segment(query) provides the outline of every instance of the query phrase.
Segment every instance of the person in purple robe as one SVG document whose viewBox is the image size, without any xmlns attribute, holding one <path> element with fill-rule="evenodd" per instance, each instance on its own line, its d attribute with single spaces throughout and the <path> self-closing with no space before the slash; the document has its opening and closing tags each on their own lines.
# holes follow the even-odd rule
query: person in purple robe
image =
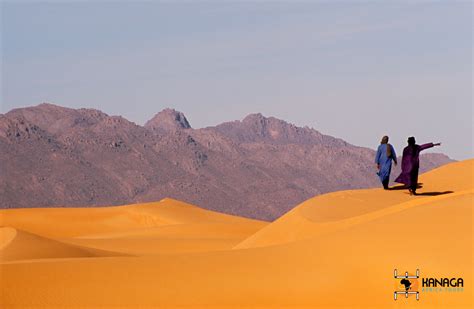
<svg viewBox="0 0 474 309">
<path fill-rule="evenodd" d="M 435 146 L 440 146 L 442 143 L 429 143 L 421 145 L 417 145 L 414 137 L 408 137 L 408 146 L 405 147 L 403 151 L 401 173 L 395 180 L 395 182 L 401 183 L 408 187 L 409 191 L 411 195 L 416 195 L 416 191 L 418 183 L 419 161 L 419 155 L 421 151 Z"/>
<path fill-rule="evenodd" d="M 392 161 L 393 160 L 395 165 L 397 165 L 397 160 L 395 151 L 392 145 L 388 143 L 389 139 L 389 136 L 384 136 L 382 139 L 377 151 L 375 158 L 375 162 L 378 170 L 377 174 L 379 177 L 384 189 L 387 190 L 389 189 L 388 185 L 391 171 Z"/>
</svg>

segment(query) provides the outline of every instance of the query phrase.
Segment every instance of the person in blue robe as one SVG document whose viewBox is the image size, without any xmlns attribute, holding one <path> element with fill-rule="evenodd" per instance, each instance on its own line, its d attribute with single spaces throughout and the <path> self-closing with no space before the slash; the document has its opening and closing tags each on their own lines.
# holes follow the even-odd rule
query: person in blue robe
<svg viewBox="0 0 474 309">
<path fill-rule="evenodd" d="M 395 151 L 392 145 L 388 143 L 389 139 L 388 136 L 384 136 L 382 139 L 377 151 L 375 158 L 375 162 L 378 170 L 377 174 L 379 177 L 384 189 L 389 189 L 388 185 L 389 183 L 390 176 L 392 164 L 392 159 L 397 166 L 397 160 Z"/>
</svg>

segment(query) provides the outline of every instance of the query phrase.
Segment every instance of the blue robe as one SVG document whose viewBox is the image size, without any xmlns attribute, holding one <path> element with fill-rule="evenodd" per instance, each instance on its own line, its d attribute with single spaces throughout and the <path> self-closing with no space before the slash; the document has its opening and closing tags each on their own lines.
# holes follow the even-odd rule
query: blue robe
<svg viewBox="0 0 474 309">
<path fill-rule="evenodd" d="M 396 162 L 396 154 L 394 149 L 392 145 L 390 144 L 380 144 L 377 150 L 376 156 L 375 159 L 375 163 L 379 165 L 380 167 L 379 172 L 377 172 L 377 174 L 382 182 L 386 181 L 389 179 L 391 171 L 392 161 L 392 160 Z M 387 155 L 387 147 L 391 147 L 391 155 L 389 158 Z"/>
</svg>

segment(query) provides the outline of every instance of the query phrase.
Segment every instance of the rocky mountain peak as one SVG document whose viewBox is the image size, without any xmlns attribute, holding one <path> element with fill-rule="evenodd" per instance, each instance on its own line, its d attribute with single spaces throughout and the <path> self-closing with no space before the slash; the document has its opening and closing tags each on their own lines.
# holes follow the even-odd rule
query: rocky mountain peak
<svg viewBox="0 0 474 309">
<path fill-rule="evenodd" d="M 264 121 L 268 119 L 268 118 L 263 115 L 264 114 L 258 113 L 253 113 L 248 115 L 241 121 L 245 123 L 255 122 Z"/>
<path fill-rule="evenodd" d="M 166 108 L 157 114 L 145 124 L 145 127 L 152 130 L 159 130 L 167 132 L 172 131 L 183 129 L 190 129 L 191 127 L 188 121 L 183 113 L 170 108 Z"/>
<path fill-rule="evenodd" d="M 306 128 L 301 128 L 283 120 L 273 117 L 266 117 L 260 113 L 248 114 L 243 120 L 224 123 L 215 127 L 218 131 L 241 142 L 246 142 L 250 141 L 254 142 L 261 141 L 259 142 L 282 143 L 308 143 L 321 142 L 321 134 L 315 130 L 305 127 Z"/>
<path fill-rule="evenodd" d="M 72 128 L 83 127 L 87 127 L 97 123 L 108 117 L 108 115 L 99 110 L 87 108 L 76 109 L 64 107 L 49 103 L 42 103 L 36 106 L 13 109 L 5 115 L 12 119 L 16 118 L 23 119 L 36 125 L 52 134 L 59 134 Z"/>
</svg>

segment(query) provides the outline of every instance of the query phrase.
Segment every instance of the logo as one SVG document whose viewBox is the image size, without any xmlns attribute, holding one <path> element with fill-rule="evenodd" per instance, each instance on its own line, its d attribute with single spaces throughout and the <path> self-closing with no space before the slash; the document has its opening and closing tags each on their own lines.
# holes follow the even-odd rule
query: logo
<svg viewBox="0 0 474 309">
<path fill-rule="evenodd" d="M 418 301 L 420 297 L 420 288 L 423 293 L 445 293 L 464 292 L 464 281 L 462 277 L 442 277 L 438 278 L 426 277 L 420 278 L 420 271 L 418 268 L 414 274 L 406 271 L 404 274 L 398 274 L 397 269 L 394 269 L 394 280 L 395 278 L 394 287 L 394 301 L 401 295 L 407 298 L 415 296 Z"/>
<path fill-rule="evenodd" d="M 409 273 L 407 271 L 402 275 L 398 275 L 397 269 L 394 269 L 395 287 L 394 296 L 394 300 L 397 300 L 399 294 L 404 295 L 406 299 L 410 296 L 415 296 L 417 301 L 419 298 L 419 289 L 418 291 L 419 284 L 418 280 L 420 276 L 420 272 L 418 268 L 415 274 Z"/>
</svg>

